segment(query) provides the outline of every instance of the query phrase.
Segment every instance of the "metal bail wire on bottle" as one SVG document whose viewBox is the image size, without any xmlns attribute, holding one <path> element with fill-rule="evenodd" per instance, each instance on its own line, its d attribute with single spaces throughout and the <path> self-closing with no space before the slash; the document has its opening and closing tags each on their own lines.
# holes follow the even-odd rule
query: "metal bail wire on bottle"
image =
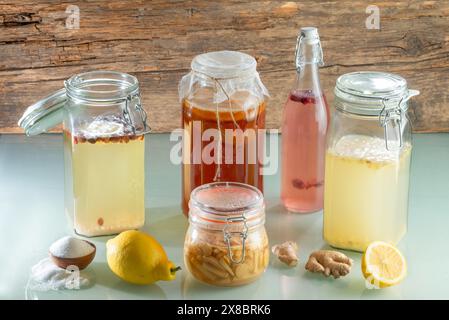
<svg viewBox="0 0 449 320">
<path fill-rule="evenodd" d="M 245 244 L 248 233 L 248 228 L 245 216 L 243 215 L 236 217 L 228 217 L 226 220 L 226 224 L 223 230 L 224 240 L 227 245 L 228 253 L 230 259 L 233 263 L 238 264 L 242 263 L 245 259 Z M 241 256 L 239 260 L 235 260 L 231 248 L 231 240 L 233 235 L 237 235 L 241 238 L 242 242 L 242 252 Z M 234 223 L 237 222 L 243 222 L 243 231 L 228 231 L 229 227 L 229 223 Z"/>
<path fill-rule="evenodd" d="M 295 50 L 295 65 L 297 70 L 300 69 L 300 64 L 298 62 L 298 53 L 300 46 L 301 40 L 302 40 L 304 36 L 302 32 L 298 35 Z"/>
<path fill-rule="evenodd" d="M 301 60 L 302 54 L 300 53 L 301 47 L 305 45 L 302 41 L 309 39 L 304 31 L 305 30 L 301 30 L 297 38 L 295 50 L 295 66 L 297 71 L 300 72 L 304 64 L 316 63 L 320 66 L 324 66 L 324 59 L 323 52 L 320 39 L 317 33 L 313 39 L 317 42 L 313 44 L 314 46 L 314 60 L 310 61 L 305 61 Z"/>
<path fill-rule="evenodd" d="M 403 97 L 399 102 L 397 107 L 391 110 L 386 108 L 386 103 L 389 99 L 383 99 L 382 102 L 383 108 L 379 115 L 379 120 L 380 124 L 384 129 L 384 137 L 387 151 L 396 151 L 401 149 L 403 145 L 402 132 L 402 124 L 403 110 L 401 109 L 401 105 L 403 101 Z M 398 137 L 391 139 L 390 131 Z"/>
</svg>

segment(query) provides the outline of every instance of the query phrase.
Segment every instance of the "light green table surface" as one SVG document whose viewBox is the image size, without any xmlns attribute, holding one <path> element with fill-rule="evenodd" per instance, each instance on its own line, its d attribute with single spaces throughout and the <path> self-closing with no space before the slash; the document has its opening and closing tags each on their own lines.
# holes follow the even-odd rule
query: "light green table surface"
<svg viewBox="0 0 449 320">
<path fill-rule="evenodd" d="M 355 260 L 353 269 L 349 276 L 338 280 L 329 279 L 304 271 L 304 264 L 310 252 L 326 246 L 322 239 L 322 214 L 300 215 L 287 213 L 279 202 L 279 176 L 269 176 L 265 178 L 267 217 L 266 225 L 271 244 L 293 239 L 300 244 L 300 265 L 293 269 L 288 269 L 279 264 L 272 258 L 268 269 L 261 279 L 252 284 L 237 288 L 221 288 L 204 285 L 194 280 L 184 268 L 173 282 L 162 282 L 149 286 L 136 286 L 125 283 L 111 273 L 105 261 L 105 242 L 108 237 L 96 238 L 92 241 L 97 245 L 97 255 L 92 265 L 87 269 L 96 279 L 96 284 L 89 289 L 58 292 L 38 292 L 27 289 L 30 268 L 47 254 L 48 247 L 55 239 L 73 233 L 64 213 L 63 190 L 63 160 L 62 139 L 61 135 L 46 135 L 30 138 L 18 135 L 0 135 L 0 298 L 31 299 L 270 299 L 390 299 L 449 298 L 449 134 L 414 135 L 408 233 L 399 246 L 409 262 L 408 276 L 403 283 L 395 287 L 379 290 L 370 290 L 366 288 L 360 269 L 360 254 L 349 252 L 349 256 Z M 187 222 L 180 210 L 180 167 L 171 164 L 169 158 L 170 142 L 167 134 L 151 134 L 147 140 L 146 201 L 147 205 L 145 230 L 157 238 L 164 246 L 171 260 L 183 266 L 182 249 Z"/>
</svg>

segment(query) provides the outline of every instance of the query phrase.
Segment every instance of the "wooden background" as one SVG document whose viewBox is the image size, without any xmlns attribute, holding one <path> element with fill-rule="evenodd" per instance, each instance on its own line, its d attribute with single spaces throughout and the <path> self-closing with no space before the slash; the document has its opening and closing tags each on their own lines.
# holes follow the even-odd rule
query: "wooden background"
<svg viewBox="0 0 449 320">
<path fill-rule="evenodd" d="M 149 112 L 151 127 L 160 133 L 180 126 L 180 108 L 177 95 L 177 85 L 182 75 L 188 72 L 191 59 L 201 52 L 226 49 L 244 51 L 256 57 L 261 77 L 272 95 L 267 116 L 267 127 L 279 127 L 282 107 L 294 77 L 293 57 L 297 32 L 301 26 L 318 26 L 321 35 L 326 65 L 321 71 L 323 87 L 330 101 L 336 77 L 343 73 L 360 70 L 380 70 L 398 73 L 408 79 L 410 88 L 421 90 L 421 95 L 413 100 L 411 114 L 416 132 L 449 131 L 449 1 L 316 1 L 308 0 L 291 2 L 281 1 L 119 1 L 32 1 L 0 0 L 0 132 L 22 132 L 15 124 L 28 104 L 63 86 L 63 80 L 76 73 L 96 69 L 117 70 L 131 73 L 139 77 L 145 107 Z M 372 3 L 380 7 L 381 30 L 365 29 L 366 7 Z M 80 8 L 80 30 L 66 29 L 66 7 L 72 3 Z"/>
</svg>

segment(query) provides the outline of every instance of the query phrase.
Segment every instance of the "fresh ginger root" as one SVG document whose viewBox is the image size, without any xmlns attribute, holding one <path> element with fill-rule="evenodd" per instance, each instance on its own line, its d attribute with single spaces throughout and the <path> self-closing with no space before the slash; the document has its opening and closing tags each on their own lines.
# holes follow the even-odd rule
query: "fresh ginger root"
<svg viewBox="0 0 449 320">
<path fill-rule="evenodd" d="M 275 254 L 281 262 L 285 263 L 287 266 L 292 267 L 296 266 L 298 263 L 299 259 L 296 253 L 298 249 L 298 247 L 296 243 L 292 241 L 287 241 L 283 243 L 276 245 L 273 246 L 272 249 L 273 254 Z"/>
<path fill-rule="evenodd" d="M 327 277 L 331 275 L 336 279 L 342 277 L 346 275 L 350 272 L 353 261 L 342 253 L 336 251 L 326 250 L 320 250 L 314 252 L 311 254 L 305 267 L 305 269 L 311 272 L 315 272 L 322 273 Z"/>
</svg>

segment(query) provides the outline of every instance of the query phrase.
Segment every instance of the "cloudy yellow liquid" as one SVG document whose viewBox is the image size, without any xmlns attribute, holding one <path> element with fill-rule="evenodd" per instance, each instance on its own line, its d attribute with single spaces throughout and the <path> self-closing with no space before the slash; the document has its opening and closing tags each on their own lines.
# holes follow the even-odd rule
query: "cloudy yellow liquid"
<svg viewBox="0 0 449 320">
<path fill-rule="evenodd" d="M 140 228 L 144 223 L 145 212 L 144 199 L 144 136 L 136 137 L 132 140 L 116 138 L 116 141 L 106 141 L 102 139 L 87 141 L 77 141 L 67 134 L 65 143 L 69 145 L 66 149 L 66 154 L 70 152 L 71 176 L 66 181 L 66 203 L 66 207 L 73 220 L 75 231 L 79 234 L 87 236 L 95 236 L 113 234 L 126 230 Z"/>
<path fill-rule="evenodd" d="M 411 149 L 411 145 L 406 145 L 399 151 L 393 152 L 385 150 L 385 141 L 379 138 L 356 135 L 350 135 L 342 138 L 333 149 L 328 150 L 326 155 L 324 209 L 324 238 L 331 246 L 358 251 L 364 251 L 370 242 L 378 240 L 385 241 L 395 244 L 405 235 L 407 228 L 407 221 L 409 178 L 409 172 Z"/>
</svg>

